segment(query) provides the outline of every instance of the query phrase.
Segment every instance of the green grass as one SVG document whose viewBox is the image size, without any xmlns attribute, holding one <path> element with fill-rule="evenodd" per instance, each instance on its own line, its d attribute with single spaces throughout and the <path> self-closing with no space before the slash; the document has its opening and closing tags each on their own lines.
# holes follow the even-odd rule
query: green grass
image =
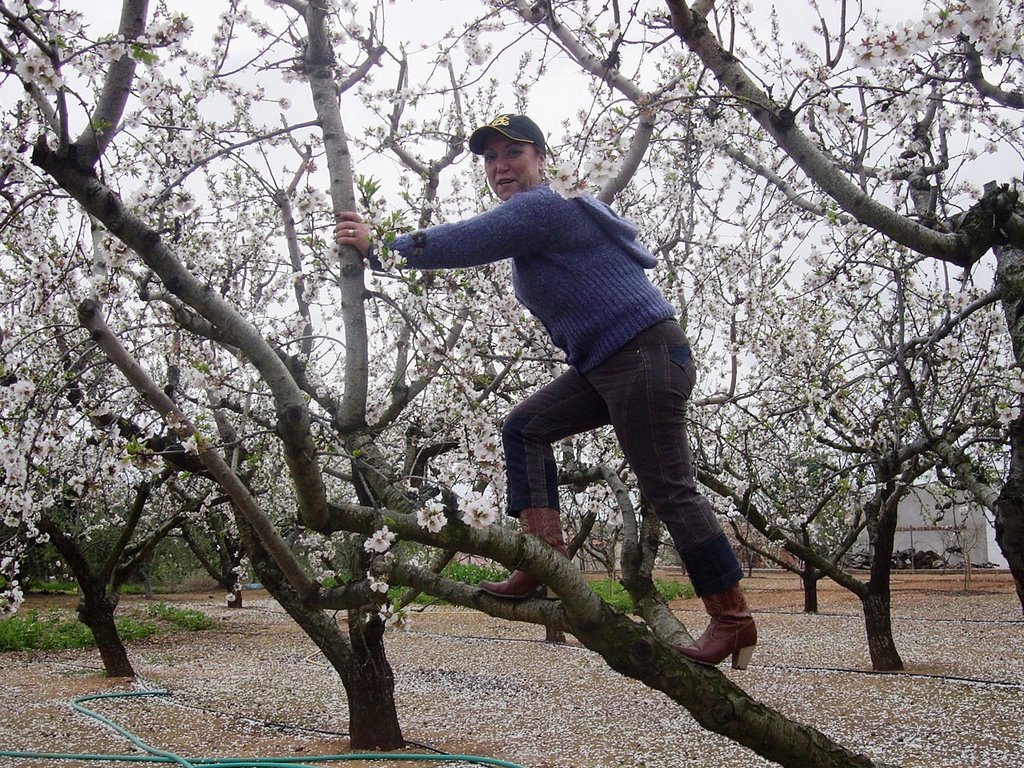
<svg viewBox="0 0 1024 768">
<path fill-rule="evenodd" d="M 91 631 L 74 617 L 57 610 L 40 611 L 30 610 L 0 621 L 0 651 L 47 650 L 91 647 L 95 644 Z M 126 641 L 142 639 L 152 636 L 160 630 L 154 623 L 137 621 L 126 616 L 115 621 L 120 636 Z"/>
<path fill-rule="evenodd" d="M 498 566 L 485 566 L 473 564 L 451 563 L 443 569 L 441 575 L 446 578 L 475 587 L 481 581 L 500 581 L 506 578 L 509 574 L 507 570 Z M 425 593 L 419 593 L 414 602 L 421 605 L 432 605 L 447 604 L 445 601 Z M 389 598 L 393 601 L 399 600 L 407 587 L 396 587 L 389 589 Z"/>
<path fill-rule="evenodd" d="M 508 577 L 509 571 L 501 567 L 451 563 L 443 570 L 442 576 L 473 586 L 484 580 L 501 581 Z M 596 593 L 607 603 L 620 610 L 627 612 L 633 608 L 628 594 L 618 581 L 596 580 L 590 583 Z M 678 582 L 655 579 L 655 587 L 663 600 L 668 601 L 681 597 L 694 597 L 692 586 Z M 415 602 L 422 604 L 436 604 L 443 601 L 426 594 L 420 594 Z M 404 588 L 395 587 L 392 599 L 398 599 Z"/>
<path fill-rule="evenodd" d="M 177 628 L 190 631 L 200 631 L 213 628 L 217 623 L 201 611 L 190 609 L 182 609 L 162 603 L 158 603 L 149 606 L 148 611 L 151 616 Z"/>
<path fill-rule="evenodd" d="M 472 564 L 450 563 L 442 572 L 442 576 L 463 583 L 474 586 L 481 581 L 500 581 L 506 578 L 510 573 L 505 569 L 497 566 L 485 566 Z"/>
<path fill-rule="evenodd" d="M 628 594 L 622 585 L 617 581 L 605 579 L 591 582 L 591 586 L 602 600 L 615 608 L 624 612 L 629 612 L 632 608 L 632 603 Z M 666 602 L 679 597 L 693 597 L 694 593 L 691 585 L 670 581 L 655 579 L 655 586 L 661 598 Z"/>
<path fill-rule="evenodd" d="M 27 610 L 0 621 L 0 651 L 49 650 L 93 647 L 95 643 L 91 631 L 70 612 L 52 609 L 47 611 Z M 215 626 L 215 622 L 200 611 L 178 608 L 162 604 L 155 604 L 147 607 L 144 615 L 125 615 L 114 618 L 119 636 L 124 642 L 131 642 L 179 631 L 198 631 Z"/>
<path fill-rule="evenodd" d="M 26 591 L 30 593 L 51 594 L 74 594 L 77 590 L 77 586 L 75 582 L 55 581 L 50 582 L 34 581 L 30 581 L 27 586 Z"/>
</svg>

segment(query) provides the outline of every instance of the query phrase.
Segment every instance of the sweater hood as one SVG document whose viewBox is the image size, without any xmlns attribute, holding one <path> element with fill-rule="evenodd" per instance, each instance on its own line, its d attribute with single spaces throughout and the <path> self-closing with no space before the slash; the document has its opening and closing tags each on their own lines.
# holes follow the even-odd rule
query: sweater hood
<svg viewBox="0 0 1024 768">
<path fill-rule="evenodd" d="M 586 196 L 572 198 L 588 216 L 591 220 L 595 222 L 608 237 L 614 243 L 624 252 L 645 269 L 652 269 L 656 264 L 656 259 L 651 253 L 637 238 L 637 228 L 630 222 L 620 217 L 606 204 L 592 197 Z"/>
</svg>

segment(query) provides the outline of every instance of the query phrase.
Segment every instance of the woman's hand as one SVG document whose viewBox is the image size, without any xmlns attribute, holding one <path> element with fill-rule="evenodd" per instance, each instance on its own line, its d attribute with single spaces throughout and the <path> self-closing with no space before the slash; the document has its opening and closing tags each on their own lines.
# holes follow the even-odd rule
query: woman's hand
<svg viewBox="0 0 1024 768">
<path fill-rule="evenodd" d="M 367 259 L 370 245 L 369 227 L 355 211 L 341 211 L 336 214 L 335 239 L 338 244 L 355 247 L 363 257 Z"/>
</svg>

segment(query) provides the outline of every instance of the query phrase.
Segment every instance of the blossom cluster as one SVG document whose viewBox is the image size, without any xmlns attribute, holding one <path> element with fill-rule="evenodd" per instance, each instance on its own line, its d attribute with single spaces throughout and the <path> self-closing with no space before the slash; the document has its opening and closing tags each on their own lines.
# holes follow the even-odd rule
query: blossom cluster
<svg viewBox="0 0 1024 768">
<path fill-rule="evenodd" d="M 474 528 L 481 529 L 491 526 L 497 519 L 497 511 L 494 504 L 485 493 L 474 491 L 468 491 L 460 497 L 459 505 L 463 521 Z"/>
<path fill-rule="evenodd" d="M 419 526 L 426 529 L 432 533 L 439 533 L 448 521 L 443 503 L 437 500 L 432 500 L 416 511 L 417 521 Z"/>
<path fill-rule="evenodd" d="M 408 610 L 404 608 L 398 608 L 392 603 L 387 603 L 379 610 L 378 615 L 379 619 L 383 622 L 386 628 L 407 629 L 410 624 Z"/>
<path fill-rule="evenodd" d="M 18 562 L 15 557 L 8 555 L 0 558 L 0 575 L 4 580 L 4 584 L 0 591 L 0 618 L 16 613 L 23 601 L 24 595 L 18 580 Z"/>
<path fill-rule="evenodd" d="M 987 57 L 994 59 L 1001 55 L 1009 55 L 1018 58 L 1024 53 L 1024 39 L 1015 23 L 1000 13 L 998 0 L 973 0 L 969 2 L 950 2 L 927 9 L 921 19 L 897 25 L 886 34 L 863 39 L 856 48 L 858 62 L 864 66 L 889 65 L 893 61 L 923 52 L 938 42 L 963 34 Z"/>
<path fill-rule="evenodd" d="M 396 539 L 397 535 L 389 530 L 387 524 L 383 526 L 366 539 L 363 545 L 364 550 L 372 554 L 382 554 L 388 552 Z"/>
</svg>

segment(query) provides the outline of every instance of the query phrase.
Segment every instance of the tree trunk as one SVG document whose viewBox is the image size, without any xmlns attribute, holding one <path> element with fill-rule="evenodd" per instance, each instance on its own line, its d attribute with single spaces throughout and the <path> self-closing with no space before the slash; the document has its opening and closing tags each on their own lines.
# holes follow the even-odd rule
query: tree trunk
<svg viewBox="0 0 1024 768">
<path fill-rule="evenodd" d="M 818 613 L 818 600 L 817 585 L 819 578 L 817 571 L 812 567 L 807 565 L 800 573 L 803 590 L 804 604 L 804 613 Z"/>
<path fill-rule="evenodd" d="M 243 606 L 243 595 L 241 585 L 236 582 L 231 588 L 227 598 L 227 607 L 231 609 L 241 609 Z"/>
<path fill-rule="evenodd" d="M 348 678 L 345 685 L 349 700 L 351 749 L 396 749 L 405 745 L 394 702 L 394 674 L 386 655 L 383 639 L 384 623 L 375 616 L 367 622 L 365 615 L 357 611 L 349 611 L 349 639 L 354 658 L 343 676 Z"/>
<path fill-rule="evenodd" d="M 255 573 L 262 584 L 316 645 L 338 674 L 348 698 L 350 746 L 354 749 L 395 750 L 405 746 L 394 699 L 394 681 L 393 672 L 384 652 L 383 627 L 375 617 L 366 628 L 361 621 L 351 620 L 359 627 L 349 630 L 352 641 L 342 632 L 332 615 L 312 605 L 293 590 L 244 517 L 236 511 L 235 517 L 241 538 Z"/>
<path fill-rule="evenodd" d="M 114 619 L 114 613 L 119 601 L 119 596 L 110 596 L 95 585 L 86 586 L 80 582 L 82 594 L 77 607 L 78 618 L 89 628 L 93 635 L 104 666 L 107 677 L 135 677 L 135 673 L 128 657 L 127 651 L 117 631 Z"/>
<path fill-rule="evenodd" d="M 91 630 L 108 677 L 136 677 L 128 656 L 127 651 L 117 631 L 114 616 L 120 597 L 119 593 L 109 594 L 107 579 L 102 575 L 96 575 L 76 544 L 76 540 L 68 535 L 49 517 L 43 516 L 39 523 L 40 530 L 49 536 L 51 542 L 71 569 L 80 591 L 77 613 L 80 621 Z"/>
<path fill-rule="evenodd" d="M 891 598 L 887 590 L 881 593 L 869 592 L 862 600 L 869 652 L 873 670 L 886 672 L 903 670 L 904 666 L 893 637 L 891 619 Z"/>
<path fill-rule="evenodd" d="M 898 484 L 895 478 L 895 473 L 888 471 L 883 461 L 880 466 L 879 475 L 889 478 L 868 515 L 874 518 L 874 525 L 868 527 L 872 554 L 869 579 L 865 591 L 859 594 L 863 607 L 869 652 L 872 662 L 872 668 L 877 671 L 896 671 L 904 668 L 893 638 L 891 620 L 891 580 L 892 560 L 898 517 L 898 503 L 902 494 L 901 485 L 905 484 L 906 478 Z"/>
<path fill-rule="evenodd" d="M 995 504 L 995 527 L 996 541 L 1008 563 L 1016 585 L 1017 594 L 1024 615 L 1024 415 L 1012 422 L 1009 429 L 1010 461 L 1008 476 Z M 997 263 L 997 284 L 1002 292 L 1003 307 L 1014 355 L 1018 368 L 1024 368 L 1024 249 L 1008 246 L 993 248 Z"/>
<path fill-rule="evenodd" d="M 1022 614 L 1024 614 L 1024 417 L 1017 419 L 1012 423 L 1010 433 L 1011 458 L 1008 476 L 997 499 L 995 510 L 995 529 L 996 541 L 1008 563 L 1015 582 L 1017 595 L 1021 605 Z"/>
</svg>

